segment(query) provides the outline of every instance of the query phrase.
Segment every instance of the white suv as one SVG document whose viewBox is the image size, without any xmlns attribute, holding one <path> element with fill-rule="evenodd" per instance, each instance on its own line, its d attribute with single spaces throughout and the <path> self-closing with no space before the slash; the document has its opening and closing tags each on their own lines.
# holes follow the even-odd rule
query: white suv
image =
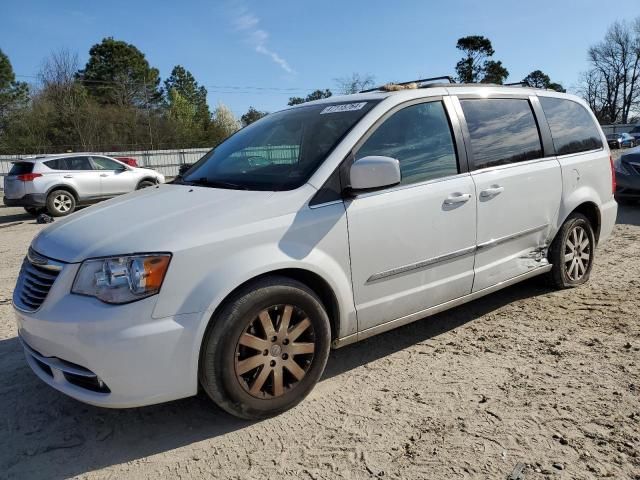
<svg viewBox="0 0 640 480">
<path fill-rule="evenodd" d="M 84 153 L 56 155 L 21 159 L 13 162 L 12 167 L 4 181 L 4 203 L 8 206 L 23 206 L 28 213 L 35 214 L 43 210 L 56 217 L 65 216 L 73 212 L 77 206 L 91 204 L 105 199 L 164 182 L 164 176 L 150 169 L 133 167 L 112 158 L 101 155 Z"/>
<path fill-rule="evenodd" d="M 259 418 L 283 412 L 305 397 L 321 377 L 331 346 L 337 348 L 439 312 L 543 273 L 558 288 L 578 286 L 589 278 L 597 244 L 610 236 L 616 217 L 612 169 L 606 139 L 585 102 L 574 96 L 529 88 L 443 84 L 397 91 L 381 90 L 312 102 L 274 113 L 236 133 L 194 165 L 178 182 L 135 192 L 51 225 L 34 239 L 17 282 L 13 300 L 28 363 L 43 381 L 78 400 L 106 407 L 134 407 L 195 395 L 199 385 L 225 410 L 242 418 Z"/>
</svg>

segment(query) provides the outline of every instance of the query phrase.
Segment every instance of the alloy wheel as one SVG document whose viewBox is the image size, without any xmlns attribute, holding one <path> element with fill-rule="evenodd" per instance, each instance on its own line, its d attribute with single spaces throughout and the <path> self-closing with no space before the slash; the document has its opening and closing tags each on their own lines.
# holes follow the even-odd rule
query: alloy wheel
<svg viewBox="0 0 640 480">
<path fill-rule="evenodd" d="M 256 398 L 265 399 L 279 397 L 294 388 L 305 377 L 312 363 L 315 349 L 315 337 L 312 323 L 302 309 L 292 305 L 275 305 L 259 312 L 256 317 L 251 319 L 238 340 L 235 352 L 235 372 L 237 380 L 244 390 Z"/>
<path fill-rule="evenodd" d="M 55 196 L 53 201 L 53 205 L 56 210 L 61 213 L 65 213 L 69 212 L 73 205 L 73 201 L 68 194 L 61 193 Z"/>
<path fill-rule="evenodd" d="M 589 236 L 583 226 L 577 225 L 569 233 L 565 242 L 564 259 L 567 276 L 571 281 L 576 282 L 582 279 L 588 270 L 591 259 L 592 248 L 590 243 Z"/>
</svg>

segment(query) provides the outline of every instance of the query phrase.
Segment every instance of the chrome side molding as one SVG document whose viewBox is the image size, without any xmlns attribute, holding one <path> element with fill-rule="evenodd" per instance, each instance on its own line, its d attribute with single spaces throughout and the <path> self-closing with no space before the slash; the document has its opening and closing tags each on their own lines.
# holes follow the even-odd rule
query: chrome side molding
<svg viewBox="0 0 640 480">
<path fill-rule="evenodd" d="M 469 255 L 475 253 L 477 247 L 473 246 L 442 255 L 418 262 L 399 267 L 378 273 L 371 276 L 367 279 L 366 284 L 412 271 L 421 269 L 456 258 Z"/>
<path fill-rule="evenodd" d="M 501 237 L 484 242 L 477 245 L 477 250 L 487 249 L 507 242 L 513 240 L 517 239 L 530 234 L 545 230 L 549 227 L 549 223 L 535 227 L 531 228 L 502 237 Z"/>
<path fill-rule="evenodd" d="M 373 274 L 366 280 L 365 284 L 368 284 L 391 277 L 422 269 L 457 258 L 473 254 L 477 251 L 487 249 L 525 236 L 534 233 L 547 229 L 550 224 L 544 224 L 509 235 L 481 243 L 477 245 L 421 261 L 409 264 Z"/>
</svg>

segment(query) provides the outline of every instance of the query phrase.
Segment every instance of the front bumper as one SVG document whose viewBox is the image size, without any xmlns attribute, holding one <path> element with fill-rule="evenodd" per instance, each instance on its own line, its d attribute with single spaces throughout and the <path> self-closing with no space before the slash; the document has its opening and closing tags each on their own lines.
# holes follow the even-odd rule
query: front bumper
<svg viewBox="0 0 640 480">
<path fill-rule="evenodd" d="M 19 336 L 24 345 L 27 362 L 38 377 L 52 387 L 80 401 L 101 407 L 124 408 L 155 404 L 197 394 L 197 375 L 199 347 L 197 334 L 202 317 L 201 313 L 186 314 L 158 319 L 152 319 L 156 296 L 126 305 L 107 305 L 93 298 L 69 294 L 70 286 L 77 270 L 77 265 L 66 265 L 55 282 L 41 307 L 34 312 L 26 312 L 14 306 Z"/>
<path fill-rule="evenodd" d="M 3 201 L 6 206 L 11 207 L 44 207 L 46 204 L 46 198 L 44 194 L 27 194 L 22 197 L 18 198 L 11 198 L 3 197 Z"/>
</svg>

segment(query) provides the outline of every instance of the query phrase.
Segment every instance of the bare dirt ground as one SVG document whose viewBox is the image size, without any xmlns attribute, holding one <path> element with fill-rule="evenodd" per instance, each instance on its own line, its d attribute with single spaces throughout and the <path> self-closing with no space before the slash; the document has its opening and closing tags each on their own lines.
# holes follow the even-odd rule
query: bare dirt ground
<svg viewBox="0 0 640 480">
<path fill-rule="evenodd" d="M 308 399 L 295 409 L 276 418 L 256 423 L 236 420 L 218 410 L 203 396 L 151 407 L 116 411 L 91 407 L 72 400 L 41 383 L 26 365 L 16 334 L 10 299 L 19 266 L 29 243 L 41 227 L 18 209 L 0 208 L 0 478 L 223 478 L 398 479 L 507 478 L 518 462 L 526 463 L 525 478 L 593 478 L 640 479 L 640 206 L 621 207 L 613 237 L 599 248 L 590 283 L 575 290 L 549 291 L 534 279 L 467 305 L 331 353 L 326 375 Z"/>
</svg>

